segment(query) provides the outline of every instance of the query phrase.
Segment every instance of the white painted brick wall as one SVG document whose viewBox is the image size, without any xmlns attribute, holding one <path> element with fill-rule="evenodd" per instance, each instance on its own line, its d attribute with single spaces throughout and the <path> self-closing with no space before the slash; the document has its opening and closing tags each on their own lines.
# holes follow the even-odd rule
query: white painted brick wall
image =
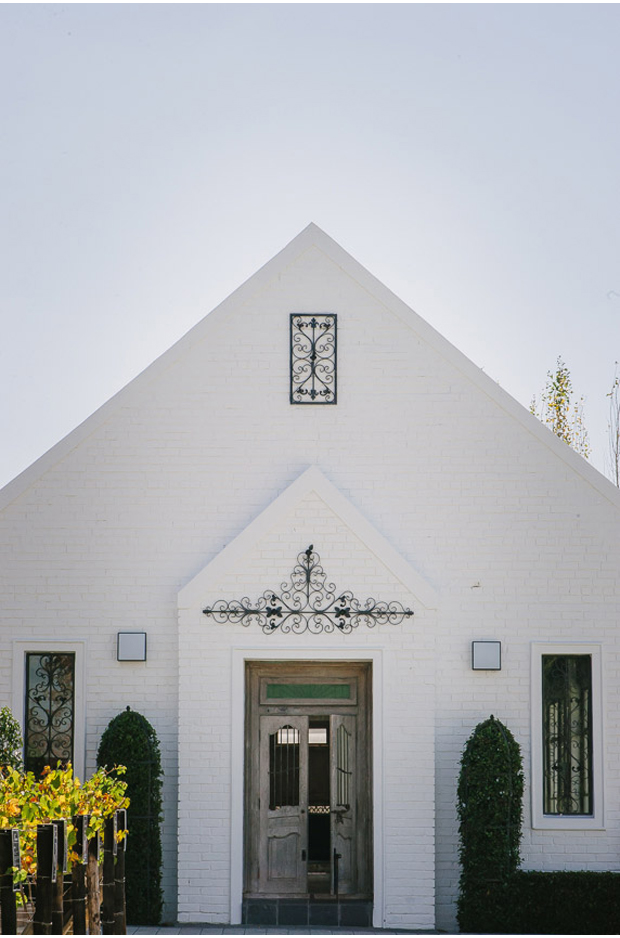
<svg viewBox="0 0 620 938">
<path fill-rule="evenodd" d="M 176 916 L 177 768 L 179 775 L 179 912 L 184 919 L 230 920 L 231 648 L 245 644 L 267 648 L 276 637 L 211 623 L 199 616 L 178 642 L 176 594 L 309 466 L 315 464 L 440 595 L 438 614 L 422 611 L 401 626 L 323 637 L 321 643 L 359 653 L 373 646 L 384 653 L 385 924 L 431 928 L 436 904 L 438 927 L 452 929 L 458 871 L 454 784 L 462 747 L 477 722 L 494 712 L 520 740 L 529 774 L 530 728 L 530 642 L 586 640 L 602 643 L 604 656 L 607 825 L 605 832 L 532 831 L 528 799 L 522 851 L 525 867 L 618 869 L 620 834 L 620 672 L 618 640 L 618 507 L 490 396 L 317 248 L 310 248 L 252 296 L 245 292 L 236 315 L 218 317 L 158 371 L 134 384 L 40 475 L 31 469 L 30 485 L 4 509 L 0 518 L 0 703 L 11 701 L 13 640 L 87 640 L 87 768 L 92 770 L 100 736 L 111 717 L 128 705 L 145 713 L 160 735 L 165 772 L 164 836 L 166 915 Z M 276 569 L 286 578 L 297 552 L 313 542 L 330 578 L 359 595 L 410 600 L 397 580 L 318 504 L 301 506 L 220 589 L 226 598 L 260 595 Z M 288 316 L 291 311 L 332 311 L 338 313 L 338 404 L 334 407 L 295 407 L 288 402 Z M 145 665 L 115 662 L 116 631 L 137 629 L 148 632 L 149 657 Z M 483 637 L 503 641 L 503 668 L 496 674 L 470 671 L 470 642 Z M 290 636 L 275 642 L 312 653 L 318 637 Z"/>
</svg>

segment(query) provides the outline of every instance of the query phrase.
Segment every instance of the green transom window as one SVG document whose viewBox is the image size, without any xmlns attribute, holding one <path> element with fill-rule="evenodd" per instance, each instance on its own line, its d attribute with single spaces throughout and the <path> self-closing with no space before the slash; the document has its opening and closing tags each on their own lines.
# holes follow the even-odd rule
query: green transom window
<svg viewBox="0 0 620 938">
<path fill-rule="evenodd" d="M 321 684 L 283 683 L 281 684 L 267 684 L 266 695 L 268 699 L 350 699 L 350 685 L 345 683 L 329 684 Z"/>
</svg>

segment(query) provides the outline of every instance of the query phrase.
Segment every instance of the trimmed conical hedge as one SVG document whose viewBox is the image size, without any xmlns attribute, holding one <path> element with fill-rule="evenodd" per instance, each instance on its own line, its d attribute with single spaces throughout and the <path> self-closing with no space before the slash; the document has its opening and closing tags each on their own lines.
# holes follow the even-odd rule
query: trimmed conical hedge
<svg viewBox="0 0 620 938">
<path fill-rule="evenodd" d="M 115 765 L 125 765 L 127 770 L 123 777 L 127 784 L 127 796 L 131 799 L 128 814 L 128 834 L 126 856 L 126 903 L 128 923 L 134 925 L 158 925 L 161 919 L 162 903 L 161 877 L 162 855 L 160 825 L 162 818 L 162 773 L 159 741 L 154 729 L 145 717 L 128 708 L 112 719 L 102 736 L 97 757 L 98 765 L 111 768 Z"/>
<path fill-rule="evenodd" d="M 509 879 L 518 870 L 522 821 L 523 774 L 520 747 L 509 730 L 492 716 L 475 728 L 464 749 L 457 791 L 457 809 L 459 821 L 460 843 L 459 854 L 462 867 L 458 905 L 459 929 L 464 932 L 495 933 L 505 931 L 505 895 Z"/>
</svg>

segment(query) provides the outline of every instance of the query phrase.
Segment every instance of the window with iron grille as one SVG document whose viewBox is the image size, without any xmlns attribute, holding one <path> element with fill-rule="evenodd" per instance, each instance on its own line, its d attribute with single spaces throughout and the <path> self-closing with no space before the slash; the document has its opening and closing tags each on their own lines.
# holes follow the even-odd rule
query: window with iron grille
<svg viewBox="0 0 620 938">
<path fill-rule="evenodd" d="M 336 404 L 337 394 L 337 314 L 290 314 L 290 404 Z"/>
<path fill-rule="evenodd" d="M 543 810 L 546 815 L 593 815 L 592 703 L 592 659 L 590 655 L 557 655 L 542 655 L 543 749 Z"/>
<path fill-rule="evenodd" d="M 47 764 L 55 768 L 59 761 L 64 765 L 73 761 L 74 749 L 75 685 L 75 653 L 28 652 L 26 656 L 25 756 L 25 769 L 39 774 Z"/>
<path fill-rule="evenodd" d="M 269 810 L 275 810 L 283 806 L 299 806 L 300 772 L 300 737 L 299 730 L 286 724 L 269 737 L 269 769 L 270 789 Z"/>
</svg>

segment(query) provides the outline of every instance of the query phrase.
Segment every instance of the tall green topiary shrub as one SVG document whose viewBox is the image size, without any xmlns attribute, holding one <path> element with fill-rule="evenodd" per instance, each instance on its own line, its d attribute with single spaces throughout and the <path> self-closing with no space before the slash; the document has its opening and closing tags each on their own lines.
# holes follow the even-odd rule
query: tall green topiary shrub
<svg viewBox="0 0 620 938">
<path fill-rule="evenodd" d="M 125 711 L 116 716 L 110 723 L 102 736 L 97 757 L 98 765 L 110 768 L 116 765 L 127 766 L 122 779 L 127 782 L 127 795 L 130 799 L 126 861 L 126 902 L 128 923 L 134 925 L 156 925 L 160 922 L 162 906 L 161 873 L 162 857 L 160 826 L 162 818 L 162 773 L 159 741 L 154 729 L 145 717 L 128 707 Z"/>
<path fill-rule="evenodd" d="M 0 776 L 4 766 L 20 771 L 23 769 L 23 741 L 20 726 L 9 707 L 0 708 Z"/>
<path fill-rule="evenodd" d="M 509 877 L 518 870 L 522 820 L 523 774 L 520 747 L 508 729 L 492 716 L 477 726 L 466 744 L 462 757 L 457 794 L 460 841 L 459 855 L 462 867 L 458 905 L 459 930 L 466 932 L 495 933 L 508 931 L 506 918 L 509 905 L 506 901 Z"/>
</svg>

